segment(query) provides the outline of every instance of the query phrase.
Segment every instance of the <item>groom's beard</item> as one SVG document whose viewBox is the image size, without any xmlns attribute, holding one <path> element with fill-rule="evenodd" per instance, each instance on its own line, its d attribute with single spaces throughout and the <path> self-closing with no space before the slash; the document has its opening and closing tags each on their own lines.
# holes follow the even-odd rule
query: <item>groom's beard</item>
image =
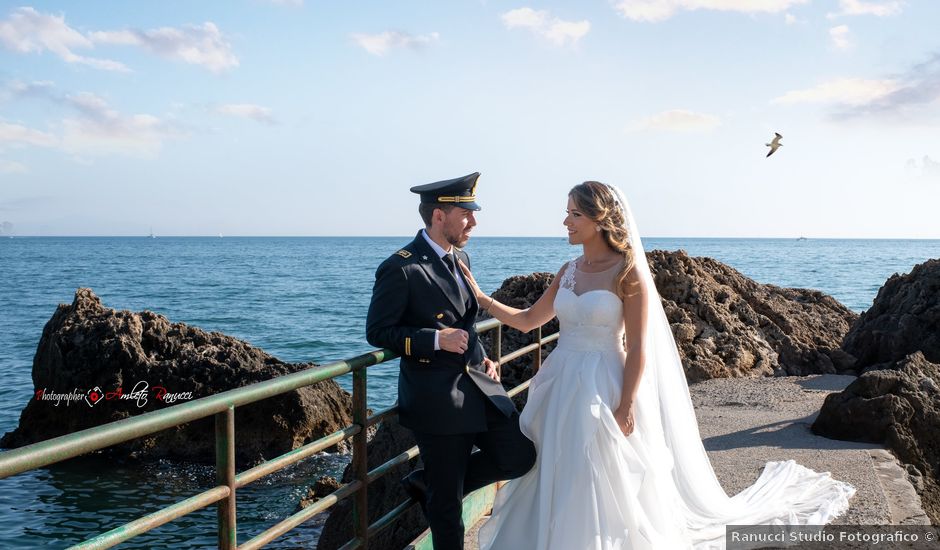
<svg viewBox="0 0 940 550">
<path fill-rule="evenodd" d="M 455 233 L 445 232 L 444 236 L 448 243 L 459 248 L 463 248 L 469 240 L 469 236 L 462 233 Z"/>
</svg>

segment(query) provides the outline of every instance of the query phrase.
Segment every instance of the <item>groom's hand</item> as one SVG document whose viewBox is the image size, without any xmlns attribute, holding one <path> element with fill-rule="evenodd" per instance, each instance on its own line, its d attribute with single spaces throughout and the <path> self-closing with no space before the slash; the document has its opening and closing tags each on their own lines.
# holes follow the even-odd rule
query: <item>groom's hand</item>
<svg viewBox="0 0 940 550">
<path fill-rule="evenodd" d="M 496 381 L 500 383 L 500 372 L 499 365 L 487 357 L 482 360 L 486 370 L 486 374 Z"/>
<path fill-rule="evenodd" d="M 438 341 L 440 348 L 449 352 L 462 354 L 466 352 L 468 345 L 468 333 L 461 329 L 447 328 L 439 330 Z"/>
</svg>

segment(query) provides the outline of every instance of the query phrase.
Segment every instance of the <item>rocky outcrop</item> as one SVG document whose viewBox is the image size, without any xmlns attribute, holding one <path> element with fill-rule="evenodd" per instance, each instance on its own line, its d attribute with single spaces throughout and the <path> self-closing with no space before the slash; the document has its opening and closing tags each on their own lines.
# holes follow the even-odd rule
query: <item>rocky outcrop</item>
<svg viewBox="0 0 940 550">
<path fill-rule="evenodd" d="M 834 439 L 880 443 L 891 449 L 907 467 L 913 485 L 920 493 L 924 507 L 934 524 L 940 524 L 940 406 L 940 364 L 929 362 L 921 352 L 916 352 L 879 370 L 871 370 L 861 375 L 841 392 L 828 395 L 812 427 L 813 433 Z"/>
<path fill-rule="evenodd" d="M 169 321 L 165 317 L 149 311 L 137 313 L 106 308 L 89 288 L 78 289 L 72 304 L 61 304 L 45 326 L 33 361 L 32 378 L 36 393 L 21 414 L 19 427 L 3 436 L 0 447 L 17 447 L 147 412 L 153 411 L 315 366 L 311 364 L 288 364 L 236 338 Z M 331 380 L 236 409 L 236 459 L 242 466 L 270 458 L 350 425 L 351 397 Z M 171 458 L 214 463 L 214 419 L 210 417 L 110 448 L 112 454 L 144 458 Z M 76 395 L 78 400 L 69 400 L 65 395 Z"/>
<path fill-rule="evenodd" d="M 916 266 L 907 274 L 893 274 L 879 291 L 870 309 L 863 313 L 845 337 L 844 350 L 857 358 L 856 368 L 863 374 L 842 392 L 828 396 L 812 429 L 818 434 L 837 439 L 880 443 L 890 449 L 906 466 L 912 483 L 920 494 L 923 506 L 934 524 L 940 524 L 940 260 L 932 259 Z"/>
<path fill-rule="evenodd" d="M 298 512 L 307 507 L 315 503 L 320 499 L 332 493 L 341 488 L 342 484 L 338 480 L 331 476 L 323 476 L 317 480 L 314 486 L 308 488 L 307 493 L 302 497 L 294 511 L 294 513 Z"/>
<path fill-rule="evenodd" d="M 531 307 L 548 288 L 554 278 L 554 273 L 538 272 L 525 276 L 514 276 L 506 279 L 498 290 L 492 294 L 494 299 L 515 308 L 524 309 Z M 501 347 L 503 356 L 537 341 L 537 331 L 525 333 L 505 325 L 498 329 L 494 329 L 482 334 L 481 340 L 490 358 L 496 358 L 497 354 L 495 346 L 497 330 L 501 330 Z M 534 353 L 528 353 L 501 366 L 501 380 L 505 388 L 510 389 L 529 379 L 533 375 Z M 543 337 L 559 332 L 559 324 L 557 319 L 553 319 L 541 328 Z M 552 342 L 542 347 L 542 359 L 555 348 L 556 342 Z M 520 409 L 525 403 L 526 392 L 522 392 L 514 400 Z M 485 314 L 480 316 L 481 320 L 490 317 Z"/>
<path fill-rule="evenodd" d="M 772 375 L 853 374 L 854 358 L 840 348 L 843 338 L 858 316 L 830 296 L 814 290 L 785 288 L 753 281 L 727 265 L 707 257 L 690 257 L 683 251 L 670 252 L 655 250 L 646 254 L 681 356 L 689 382 L 721 377 L 747 377 Z M 547 272 L 508 278 L 493 297 L 516 308 L 530 307 L 550 284 L 553 276 Z M 504 368 L 504 386 L 515 385 L 531 375 L 531 354 Z M 534 333 L 524 334 L 509 328 L 503 328 L 503 350 L 511 350 L 534 341 Z M 557 319 L 543 327 L 543 335 L 558 331 Z M 487 346 L 492 346 L 493 335 L 482 337 Z M 550 351 L 551 344 L 542 351 Z"/>
<path fill-rule="evenodd" d="M 398 481 L 413 469 L 422 466 L 420 457 L 411 463 L 397 466 L 368 486 L 368 514 L 370 525 L 406 500 L 407 496 Z M 368 445 L 368 467 L 370 471 L 417 444 L 411 431 L 403 428 L 392 418 L 383 421 Z M 370 550 L 401 550 L 428 527 L 419 506 L 415 503 L 394 524 L 384 530 L 380 536 L 370 540 L 369 546 Z M 341 501 L 331 508 L 317 545 L 317 550 L 334 550 L 341 547 L 354 537 L 352 507 L 354 496 Z M 353 480 L 353 472 L 351 464 L 345 470 L 342 477 L 342 485 Z"/>
<path fill-rule="evenodd" d="M 858 359 L 858 369 L 879 368 L 879 364 L 895 362 L 916 351 L 920 351 L 929 362 L 940 363 L 940 259 L 932 259 L 914 267 L 909 274 L 893 274 L 879 290 L 871 308 L 864 312 L 845 338 L 844 349 Z"/>
<path fill-rule="evenodd" d="M 843 374 L 851 372 L 855 360 L 841 349 L 841 341 L 858 316 L 833 298 L 819 291 L 783 287 L 755 282 L 729 266 L 708 257 L 690 258 L 684 251 L 670 252 L 656 250 L 648 253 L 648 260 L 690 382 L 719 377 L 776 375 Z"/>
</svg>

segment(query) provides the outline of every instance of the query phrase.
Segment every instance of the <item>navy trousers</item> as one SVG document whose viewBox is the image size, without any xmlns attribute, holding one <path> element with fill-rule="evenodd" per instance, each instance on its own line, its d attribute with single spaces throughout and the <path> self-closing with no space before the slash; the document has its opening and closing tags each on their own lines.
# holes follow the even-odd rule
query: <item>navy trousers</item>
<svg viewBox="0 0 940 550">
<path fill-rule="evenodd" d="M 428 519 L 435 550 L 463 550 L 465 528 L 462 518 L 462 500 L 465 495 L 494 482 L 519 477 L 528 472 L 535 463 L 536 453 L 533 443 L 521 433 L 519 425 L 519 413 L 515 411 L 509 419 L 487 399 L 487 432 L 450 435 L 438 435 L 414 432 L 424 465 L 425 479 L 428 489 Z M 479 450 L 473 451 L 475 445 Z"/>
</svg>

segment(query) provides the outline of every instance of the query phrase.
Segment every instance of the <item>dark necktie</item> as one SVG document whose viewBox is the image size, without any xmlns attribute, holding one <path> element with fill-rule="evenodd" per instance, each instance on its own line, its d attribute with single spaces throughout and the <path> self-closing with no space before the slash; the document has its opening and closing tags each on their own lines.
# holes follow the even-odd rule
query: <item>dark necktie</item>
<svg viewBox="0 0 940 550">
<path fill-rule="evenodd" d="M 469 301 L 469 293 L 465 290 L 460 280 L 460 276 L 456 270 L 456 267 L 453 253 L 447 253 L 442 258 L 446 266 L 457 281 L 458 290 L 462 301 L 466 305 Z"/>
</svg>

